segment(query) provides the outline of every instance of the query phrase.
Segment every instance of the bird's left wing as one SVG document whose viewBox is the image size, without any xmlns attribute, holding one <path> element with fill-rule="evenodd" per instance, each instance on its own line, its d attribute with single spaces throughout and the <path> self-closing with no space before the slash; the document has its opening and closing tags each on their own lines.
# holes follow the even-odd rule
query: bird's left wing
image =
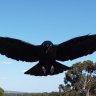
<svg viewBox="0 0 96 96">
<path fill-rule="evenodd" d="M 29 62 L 33 62 L 38 61 L 39 57 L 40 46 L 38 44 L 38 46 L 30 44 L 26 42 L 24 42 L 20 40 L 12 38 L 4 37 L 0 37 L 0 54 L 5 55 L 10 58 L 17 60 L 19 60 Z"/>
<path fill-rule="evenodd" d="M 96 35 L 87 35 L 83 36 L 77 37 L 62 43 L 58 45 L 57 46 L 57 54 L 56 59 L 61 61 L 72 60 L 85 55 L 93 53 L 95 50 L 96 52 Z"/>
</svg>

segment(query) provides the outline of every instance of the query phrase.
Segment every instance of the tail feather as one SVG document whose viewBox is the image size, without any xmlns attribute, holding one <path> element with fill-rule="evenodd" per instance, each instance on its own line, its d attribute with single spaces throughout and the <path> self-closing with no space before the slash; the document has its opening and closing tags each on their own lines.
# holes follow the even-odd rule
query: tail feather
<svg viewBox="0 0 96 96">
<path fill-rule="evenodd" d="M 64 71 L 71 69 L 71 67 L 69 67 L 58 62 L 55 62 L 53 66 L 54 66 L 54 70 L 53 74 L 50 75 L 53 75 L 58 74 L 63 72 Z"/>
<path fill-rule="evenodd" d="M 44 73 L 43 72 L 40 64 L 38 64 L 34 66 L 30 69 L 28 70 L 23 74 L 26 74 L 38 76 L 42 76 Z"/>
<path fill-rule="evenodd" d="M 39 63 L 27 71 L 25 72 L 25 74 L 35 75 L 35 76 L 47 76 L 47 75 L 55 75 L 56 74 L 62 73 L 64 71 L 71 69 L 70 67 L 60 64 L 59 62 L 53 62 L 53 63 L 46 66 L 42 66 L 42 64 L 39 64 Z M 50 67 L 49 65 L 51 65 Z M 44 69 L 44 70 L 43 69 Z M 52 70 L 51 70 L 52 69 Z M 45 70 L 45 71 L 44 70 Z"/>
</svg>

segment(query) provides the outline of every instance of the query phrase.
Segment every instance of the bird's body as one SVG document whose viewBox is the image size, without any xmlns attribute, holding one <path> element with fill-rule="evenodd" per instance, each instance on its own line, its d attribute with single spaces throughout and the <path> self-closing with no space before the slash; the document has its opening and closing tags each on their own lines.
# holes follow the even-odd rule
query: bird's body
<svg viewBox="0 0 96 96">
<path fill-rule="evenodd" d="M 27 74 L 38 76 L 38 73 L 41 77 L 42 76 L 44 75 L 44 76 L 57 74 L 60 72 L 58 71 L 63 72 L 65 70 L 70 69 L 70 68 L 66 66 L 61 64 L 58 62 L 56 62 L 56 45 L 55 47 L 51 41 L 44 41 L 42 44 L 41 49 L 40 47 L 41 50 L 39 56 L 41 58 L 38 59 L 39 63 L 35 66 L 30 69 L 26 72 L 24 73 Z"/>
<path fill-rule="evenodd" d="M 45 41 L 40 45 L 33 45 L 23 41 L 17 39 L 5 37 L 0 37 L 0 53 L 3 55 L 5 55 L 10 58 L 14 59 L 18 61 L 19 60 L 29 62 L 33 62 L 38 61 L 38 64 L 37 64 L 27 71 L 24 73 L 27 74 L 38 76 L 42 76 L 53 75 L 58 74 L 71 68 L 71 67 L 66 66 L 57 62 L 57 60 L 61 61 L 72 60 L 83 56 L 88 54 L 92 54 L 95 50 L 96 52 L 96 35 L 84 35 L 86 36 L 77 37 L 69 40 L 60 44 L 56 45 L 54 44 L 50 41 Z"/>
</svg>

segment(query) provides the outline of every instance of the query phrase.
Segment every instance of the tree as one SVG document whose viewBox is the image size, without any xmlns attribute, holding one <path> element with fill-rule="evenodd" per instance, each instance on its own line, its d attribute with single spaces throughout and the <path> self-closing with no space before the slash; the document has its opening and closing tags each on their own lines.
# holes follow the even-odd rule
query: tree
<svg viewBox="0 0 96 96">
<path fill-rule="evenodd" d="M 93 94 L 96 94 L 96 63 L 91 62 L 93 61 L 88 60 L 83 62 L 81 62 L 83 63 L 79 62 L 75 64 L 73 64 L 72 69 L 66 72 L 65 74 L 64 81 L 65 85 L 64 86 L 66 90 L 66 87 L 68 91 L 69 89 L 69 91 L 74 93 L 76 92 L 80 93 L 78 95 L 74 94 L 76 95 L 73 95 L 74 96 L 78 96 L 83 93 L 84 94 L 80 96 L 82 96 L 85 94 L 86 96 L 90 96 L 91 95 L 96 96 Z M 71 96 L 72 96 L 72 95 L 71 93 Z"/>
<path fill-rule="evenodd" d="M 4 96 L 4 91 L 1 87 L 0 90 L 0 96 Z"/>
</svg>

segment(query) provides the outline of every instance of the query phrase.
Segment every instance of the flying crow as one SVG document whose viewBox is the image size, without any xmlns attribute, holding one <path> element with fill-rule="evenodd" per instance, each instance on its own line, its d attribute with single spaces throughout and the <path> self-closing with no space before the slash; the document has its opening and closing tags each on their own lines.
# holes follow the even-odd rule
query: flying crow
<svg viewBox="0 0 96 96">
<path fill-rule="evenodd" d="M 16 60 L 19 61 L 19 60 L 29 62 L 34 62 L 38 61 L 38 64 L 32 67 L 32 68 L 25 72 L 25 74 L 28 74 L 38 76 L 42 76 L 53 75 L 58 74 L 62 72 L 70 69 L 72 67 L 69 67 L 59 63 L 58 61 L 63 61 L 72 60 L 81 57 L 85 55 L 92 54 L 96 49 L 96 36 L 95 34 L 93 35 L 87 35 L 74 38 L 60 44 L 54 44 L 50 41 L 45 41 L 40 45 L 36 45 L 30 44 L 26 42 L 17 39 L 6 37 L 0 37 L 0 52 L 2 55 L 6 55 L 8 57 Z"/>
</svg>

